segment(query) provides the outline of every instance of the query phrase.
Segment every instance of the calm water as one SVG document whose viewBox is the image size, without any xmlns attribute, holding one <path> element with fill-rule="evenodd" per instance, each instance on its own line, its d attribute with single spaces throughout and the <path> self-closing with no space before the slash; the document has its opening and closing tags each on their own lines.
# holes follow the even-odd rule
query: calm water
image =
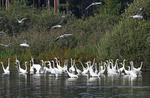
<svg viewBox="0 0 150 98">
<path fill-rule="evenodd" d="M 29 75 L 25 75 L 14 73 L 9 74 L 11 75 L 6 75 L 0 74 L 0 98 L 94 98 L 105 97 L 109 98 L 114 97 L 121 97 L 119 98 L 128 97 L 134 97 L 139 98 L 150 97 L 150 73 L 143 73 L 142 76 L 134 79 L 130 79 L 129 77 L 109 76 L 104 76 L 99 79 L 93 78 L 80 77 L 77 79 L 71 79 L 66 76 L 58 77 L 57 80 L 54 76 L 42 75 Z"/>
</svg>

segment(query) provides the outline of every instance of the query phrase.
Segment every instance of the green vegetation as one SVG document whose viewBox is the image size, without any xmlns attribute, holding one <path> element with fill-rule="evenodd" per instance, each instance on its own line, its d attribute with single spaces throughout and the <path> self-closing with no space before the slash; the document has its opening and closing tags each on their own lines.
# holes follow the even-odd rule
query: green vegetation
<svg viewBox="0 0 150 98">
<path fill-rule="evenodd" d="M 114 28 L 112 32 L 109 32 L 101 39 L 99 44 L 97 48 L 98 50 L 98 58 L 102 59 L 113 58 L 119 58 L 124 59 L 124 58 L 128 60 L 133 60 L 137 62 L 144 61 L 144 65 L 149 65 L 149 61 L 150 57 L 149 58 L 150 52 L 149 40 L 150 32 L 150 20 L 149 22 L 150 17 L 148 17 L 150 14 L 149 15 L 150 5 L 150 1 L 148 0 L 136 0 L 131 4 L 129 5 L 128 9 L 125 10 L 125 13 L 122 14 L 122 17 L 118 24 L 114 26 Z M 143 16 L 144 14 L 144 19 L 133 19 L 129 17 L 137 13 L 140 7 L 144 7 Z"/>
<path fill-rule="evenodd" d="M 150 46 L 150 0 L 134 0 L 133 4 L 131 0 L 103 0 L 103 4 L 99 6 L 92 8 L 95 10 L 89 9 L 88 16 L 84 9 L 86 5 L 92 3 L 88 0 L 85 5 L 81 6 L 83 2 L 75 4 L 72 0 L 70 0 L 69 3 L 70 8 L 77 8 L 81 10 L 80 14 L 78 15 L 72 11 L 76 9 L 70 10 L 73 14 L 69 13 L 67 14 L 61 13 L 53 14 L 53 10 L 45 8 L 39 9 L 26 5 L 26 3 L 15 2 L 9 5 L 9 7 L 5 10 L 0 10 L 0 31 L 4 31 L 8 33 L 0 36 L 0 43 L 6 44 L 10 42 L 13 44 L 8 48 L 0 46 L 0 60 L 4 60 L 6 61 L 8 57 L 14 58 L 17 56 L 21 61 L 28 60 L 32 56 L 38 60 L 42 59 L 47 60 L 51 59 L 55 57 L 61 58 L 62 60 L 66 58 L 74 58 L 78 61 L 85 61 L 90 59 L 97 58 L 98 60 L 102 60 L 111 58 L 115 59 L 117 58 L 138 61 L 144 61 L 145 66 L 149 64 Z M 129 17 L 137 13 L 140 7 L 144 7 L 144 10 L 142 14 L 144 17 L 144 19 L 133 19 Z M 66 33 L 71 33 L 74 35 L 68 38 L 59 40 L 55 42 L 56 37 L 60 35 Z M 56 25 L 60 22 L 62 14 L 66 16 L 62 24 L 63 28 L 51 29 L 52 26 Z M 20 47 L 19 44 L 22 43 L 22 38 L 24 37 L 26 38 L 31 47 L 27 48 Z M 28 19 L 23 22 L 24 23 L 18 24 L 16 18 L 20 19 L 25 17 Z M 79 16 L 82 18 L 77 18 Z"/>
</svg>

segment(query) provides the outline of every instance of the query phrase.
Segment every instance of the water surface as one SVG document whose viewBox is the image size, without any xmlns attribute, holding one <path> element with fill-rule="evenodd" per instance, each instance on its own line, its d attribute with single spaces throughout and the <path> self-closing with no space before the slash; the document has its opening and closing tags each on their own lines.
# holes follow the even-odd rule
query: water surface
<svg viewBox="0 0 150 98">
<path fill-rule="evenodd" d="M 42 74 L 35 74 L 31 75 L 29 74 L 25 74 L 11 73 L 10 75 L 6 75 L 0 74 L 0 98 L 97 98 L 101 97 L 101 98 L 105 97 L 109 98 L 114 97 L 126 98 L 127 97 L 134 97 L 139 98 L 150 97 L 150 78 L 149 73 L 142 73 L 142 77 L 140 77 L 132 79 L 126 76 L 109 76 L 103 75 L 100 79 L 96 78 L 87 78 L 82 76 L 77 79 L 73 79 L 66 77 L 68 76 L 63 76 L 56 78 L 54 76 Z"/>
</svg>

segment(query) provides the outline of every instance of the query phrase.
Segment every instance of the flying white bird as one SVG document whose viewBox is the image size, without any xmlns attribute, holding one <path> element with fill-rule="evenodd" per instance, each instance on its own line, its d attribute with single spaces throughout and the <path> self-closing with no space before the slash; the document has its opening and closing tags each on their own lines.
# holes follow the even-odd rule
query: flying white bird
<svg viewBox="0 0 150 98">
<path fill-rule="evenodd" d="M 21 47 L 30 47 L 28 43 L 27 45 L 27 41 L 24 39 L 23 38 L 23 43 L 20 44 Z"/>
<path fill-rule="evenodd" d="M 72 34 L 64 34 L 62 35 L 57 37 L 55 41 L 58 41 L 60 39 L 66 38 L 70 36 L 72 36 Z"/>
<path fill-rule="evenodd" d="M 25 20 L 28 18 L 22 18 L 21 20 L 17 19 L 17 22 L 20 24 Z"/>
<path fill-rule="evenodd" d="M 21 47 L 29 47 L 29 44 L 25 43 L 20 44 Z"/>
<path fill-rule="evenodd" d="M 63 16 L 60 17 L 65 18 L 64 14 Z"/>
<path fill-rule="evenodd" d="M 52 26 L 51 29 L 60 28 L 62 28 L 62 25 L 54 25 L 56 26 Z"/>
<path fill-rule="evenodd" d="M 12 43 L 6 44 L 4 44 L 0 43 L 0 45 L 5 47 L 9 47 Z"/>
<path fill-rule="evenodd" d="M 132 16 L 129 17 L 136 19 L 134 18 L 142 19 L 144 17 L 140 14 L 142 14 L 143 8 L 140 8 L 138 13 L 136 15 Z"/>
<path fill-rule="evenodd" d="M 5 32 L 4 31 L 0 31 L 0 34 L 5 34 Z"/>
<path fill-rule="evenodd" d="M 62 17 L 61 15 L 61 21 L 57 24 L 62 24 L 65 18 L 64 14 Z"/>
<path fill-rule="evenodd" d="M 51 29 L 60 28 L 64 27 L 61 25 L 63 23 L 65 16 L 61 16 L 61 20 L 58 24 L 51 27 Z"/>
<path fill-rule="evenodd" d="M 92 6 L 97 5 L 99 5 L 103 3 L 101 2 L 93 2 L 95 3 L 91 3 L 88 7 L 87 5 L 86 10 Z"/>
</svg>

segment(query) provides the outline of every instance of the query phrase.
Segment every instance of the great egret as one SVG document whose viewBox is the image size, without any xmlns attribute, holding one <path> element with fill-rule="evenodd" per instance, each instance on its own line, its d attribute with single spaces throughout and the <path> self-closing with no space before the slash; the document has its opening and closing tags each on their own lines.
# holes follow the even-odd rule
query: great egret
<svg viewBox="0 0 150 98">
<path fill-rule="evenodd" d="M 143 8 L 140 8 L 138 13 L 136 15 L 132 16 L 129 17 L 134 18 L 142 19 L 144 17 L 140 14 L 142 14 Z"/>
<path fill-rule="evenodd" d="M 40 73 L 41 65 L 40 64 L 36 64 L 35 65 L 34 60 L 35 59 L 31 58 L 31 62 L 34 69 L 36 69 L 36 73 L 39 74 Z"/>
<path fill-rule="evenodd" d="M 60 28 L 62 28 L 62 25 L 54 25 L 56 26 L 52 26 L 51 29 Z"/>
<path fill-rule="evenodd" d="M 57 40 L 65 38 L 72 36 L 72 34 L 64 34 L 62 35 L 57 37 L 55 41 L 59 41 Z"/>
<path fill-rule="evenodd" d="M 132 60 L 131 62 L 130 60 L 131 70 L 134 70 L 137 74 L 140 73 L 141 73 L 141 69 L 143 65 L 143 62 L 141 62 L 141 64 L 139 68 L 135 68 Z"/>
<path fill-rule="evenodd" d="M 11 47 L 9 46 L 13 43 L 5 44 L 0 43 L 0 45 L 6 47 Z"/>
<path fill-rule="evenodd" d="M 23 39 L 23 43 L 20 44 L 21 47 L 30 47 L 28 43 L 27 45 L 27 40 Z"/>
<path fill-rule="evenodd" d="M 91 6 L 98 5 L 102 4 L 102 2 L 93 2 L 95 3 L 91 3 L 88 7 L 87 5 L 86 10 L 88 10 Z"/>
<path fill-rule="evenodd" d="M 124 67 L 125 74 L 130 76 L 131 77 L 137 77 L 137 75 L 134 70 L 131 70 L 130 66 L 128 66 L 128 70 L 127 71 Z"/>
<path fill-rule="evenodd" d="M 25 69 L 21 68 L 20 63 L 20 61 L 16 59 L 16 63 L 18 66 L 18 72 L 24 74 L 28 73 L 27 70 L 27 62 L 25 62 Z"/>
<path fill-rule="evenodd" d="M 1 62 L 2 68 L 3 68 L 4 74 L 10 74 L 10 69 L 9 71 L 10 65 L 10 58 L 8 58 L 8 65 L 5 69 L 3 62 Z"/>
<path fill-rule="evenodd" d="M 25 20 L 28 18 L 22 18 L 21 20 L 17 19 L 17 22 L 20 24 Z"/>
<path fill-rule="evenodd" d="M 2 31 L 0 31 L 0 34 L 6 34 L 6 32 Z"/>
<path fill-rule="evenodd" d="M 63 23 L 65 16 L 61 16 L 61 18 L 60 22 L 56 25 L 52 26 L 51 29 L 60 28 L 64 27 L 61 25 Z"/>
<path fill-rule="evenodd" d="M 78 78 L 78 75 L 76 75 L 73 73 L 68 72 L 68 69 L 67 72 L 70 78 Z"/>
</svg>

